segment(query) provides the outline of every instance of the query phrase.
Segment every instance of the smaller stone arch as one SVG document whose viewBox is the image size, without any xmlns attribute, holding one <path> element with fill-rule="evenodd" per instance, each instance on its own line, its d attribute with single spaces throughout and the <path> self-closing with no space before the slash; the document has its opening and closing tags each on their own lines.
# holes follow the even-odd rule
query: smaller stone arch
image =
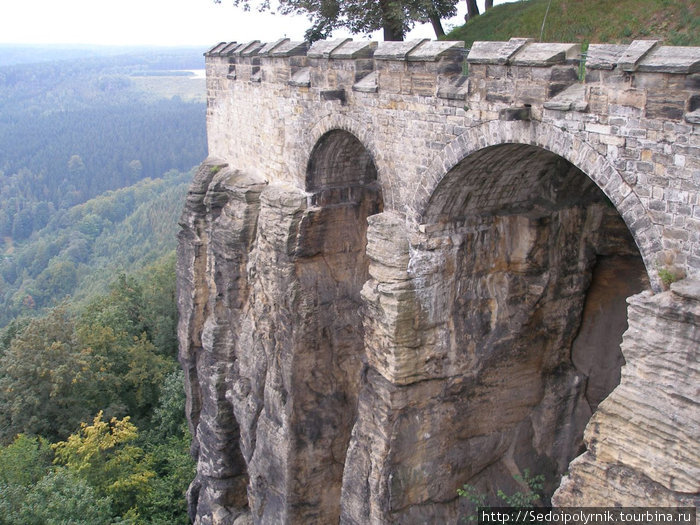
<svg viewBox="0 0 700 525">
<path fill-rule="evenodd" d="M 374 133 L 371 127 L 343 114 L 335 113 L 320 118 L 303 136 L 301 151 L 301 161 L 297 166 L 298 171 L 296 176 L 297 180 L 307 182 L 310 167 L 310 163 L 314 162 L 314 157 L 317 149 L 322 146 L 325 137 L 334 132 L 344 132 L 353 136 L 362 148 L 368 155 L 374 165 L 376 182 L 381 189 L 383 201 L 389 208 L 394 200 L 393 189 L 394 185 L 390 175 L 390 171 L 384 168 L 384 155 L 375 143 Z M 359 151 L 359 147 L 355 144 L 354 148 Z"/>
<path fill-rule="evenodd" d="M 464 159 L 484 148 L 506 144 L 517 144 L 537 146 L 566 160 L 586 174 L 601 190 L 618 211 L 626 224 L 638 247 L 646 268 L 652 287 L 656 292 L 661 290 L 660 280 L 653 270 L 662 247 L 660 243 L 661 233 L 656 225 L 652 222 L 642 201 L 613 165 L 590 145 L 563 129 L 546 123 L 531 121 L 507 121 L 493 120 L 470 128 L 447 145 L 426 170 L 409 204 L 409 209 L 413 210 L 413 215 L 408 217 L 416 224 L 424 223 L 432 199 L 444 177 Z"/>
<path fill-rule="evenodd" d="M 306 191 L 316 196 L 326 194 L 326 199 L 336 202 L 351 198 L 351 189 L 355 187 L 361 187 L 373 184 L 377 178 L 377 171 L 372 156 L 360 141 L 352 134 L 343 130 L 336 129 L 325 133 L 319 140 L 310 155 L 305 180 L 305 187 Z"/>
<path fill-rule="evenodd" d="M 286 239 L 292 245 L 289 272 L 290 280 L 284 291 L 294 297 L 290 339 L 285 352 L 289 367 L 289 394 L 294 401 L 289 408 L 289 471 L 293 473 L 286 491 L 290 504 L 287 520 L 294 523 L 337 523 L 339 519 L 343 467 L 357 410 L 363 366 L 364 334 L 360 313 L 362 288 L 369 277 L 369 260 L 366 253 L 368 217 L 382 211 L 382 195 L 372 154 L 354 134 L 338 127 L 336 121 L 331 128 L 320 135 L 310 149 L 303 180 L 306 193 L 303 208 L 296 210 L 293 239 Z"/>
</svg>

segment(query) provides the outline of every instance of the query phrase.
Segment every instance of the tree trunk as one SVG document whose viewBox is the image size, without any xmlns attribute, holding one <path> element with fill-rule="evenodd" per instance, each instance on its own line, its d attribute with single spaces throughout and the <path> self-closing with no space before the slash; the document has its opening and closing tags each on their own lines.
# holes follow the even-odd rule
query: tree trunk
<svg viewBox="0 0 700 525">
<path fill-rule="evenodd" d="M 385 41 L 404 41 L 404 36 L 402 30 L 397 32 L 395 28 L 389 25 L 385 25 L 383 28 L 383 37 Z"/>
<path fill-rule="evenodd" d="M 403 41 L 404 37 L 402 20 L 396 18 L 396 14 L 391 7 L 391 0 L 379 0 L 379 3 L 382 14 L 382 23 L 385 41 Z"/>
<path fill-rule="evenodd" d="M 493 7 L 493 0 L 485 0 L 485 11 Z"/>
<path fill-rule="evenodd" d="M 467 14 L 465 17 L 465 21 L 468 21 L 479 15 L 479 9 L 476 0 L 466 0 L 467 6 Z"/>
<path fill-rule="evenodd" d="M 438 39 L 445 36 L 445 34 L 439 15 L 430 15 L 430 21 L 435 32 L 436 36 Z"/>
</svg>

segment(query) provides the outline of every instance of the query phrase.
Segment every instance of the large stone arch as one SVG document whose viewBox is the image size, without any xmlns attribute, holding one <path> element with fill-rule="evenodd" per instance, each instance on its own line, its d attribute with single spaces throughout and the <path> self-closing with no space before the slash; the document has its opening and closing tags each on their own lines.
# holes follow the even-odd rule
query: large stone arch
<svg viewBox="0 0 700 525">
<path fill-rule="evenodd" d="M 652 287 L 655 291 L 661 291 L 661 283 L 655 270 L 662 247 L 660 241 L 662 237 L 658 227 L 651 220 L 643 203 L 632 187 L 607 158 L 590 145 L 565 129 L 544 122 L 534 121 L 512 121 L 492 120 L 471 127 L 452 141 L 437 155 L 423 174 L 409 205 L 414 214 L 407 219 L 417 224 L 421 224 L 432 197 L 445 175 L 471 154 L 488 147 L 511 143 L 537 146 L 566 160 L 586 174 L 602 191 L 619 212 L 635 240 L 646 267 Z"/>
<path fill-rule="evenodd" d="M 399 420 L 430 420 L 431 437 L 443 449 L 417 461 L 412 458 L 395 467 L 406 477 L 451 461 L 451 475 L 430 474 L 445 488 L 461 479 L 485 492 L 523 490 L 512 481 L 528 469 L 546 476 L 545 493 L 550 497 L 570 462 L 582 452 L 584 428 L 592 413 L 620 381 L 621 354 L 620 341 L 627 324 L 625 299 L 649 286 L 639 250 L 650 230 L 641 202 L 605 159 L 573 137 L 538 136 L 537 124 L 492 122 L 464 134 L 447 150 L 438 175 L 428 179 L 429 198 L 421 200 L 421 189 L 416 193 L 418 232 L 412 236 L 408 268 L 415 296 L 418 342 L 417 377 L 443 383 L 448 395 L 437 393 L 424 406 L 403 408 Z M 449 496 L 449 488 L 422 501 L 407 495 L 397 498 L 404 507 L 434 504 Z M 396 432 L 397 440 L 420 446 L 407 423 Z M 577 151 L 576 162 L 595 174 L 595 179 L 552 149 L 565 152 Z M 445 504 L 439 512 L 450 519 L 461 511 Z M 449 423 L 463 413 L 464 420 Z M 624 223 L 617 205 L 628 218 Z M 405 521 L 417 519 L 406 514 Z"/>
</svg>

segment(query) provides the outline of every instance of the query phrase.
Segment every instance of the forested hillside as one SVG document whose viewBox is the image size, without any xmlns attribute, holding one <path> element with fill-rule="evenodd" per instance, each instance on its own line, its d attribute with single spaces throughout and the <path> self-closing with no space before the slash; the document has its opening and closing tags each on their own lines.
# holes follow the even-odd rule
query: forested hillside
<svg viewBox="0 0 700 525">
<path fill-rule="evenodd" d="M 64 302 L 37 319 L 18 318 L 0 332 L 0 523 L 11 525 L 25 525 L 29 523 L 150 524 L 188 524 L 184 492 L 195 471 L 189 453 L 190 438 L 184 416 L 183 375 L 177 364 L 174 258 L 171 254 L 131 275 L 117 274 L 106 294 L 96 296 L 79 310 Z"/>
<path fill-rule="evenodd" d="M 0 263 L 0 328 L 19 315 L 32 315 L 71 296 L 75 302 L 105 290 L 109 283 L 104 277 L 119 271 L 137 270 L 174 249 L 178 218 L 192 174 L 173 171 L 158 179 L 145 179 L 129 187 L 105 193 L 82 204 L 53 212 L 44 227 L 36 231 L 27 240 L 7 238 L 5 254 Z"/>
<path fill-rule="evenodd" d="M 202 50 L 151 50 L 0 48 L 0 523 L 188 524 L 184 493 L 195 469 L 189 454 L 190 438 L 184 417 L 183 375 L 177 363 L 174 251 L 178 221 L 193 168 L 206 156 L 203 80 L 182 70 L 203 69 Z"/>
<path fill-rule="evenodd" d="M 14 49 L 0 46 L 0 62 L 13 64 L 0 67 L 0 328 L 17 315 L 35 314 L 70 295 L 81 297 L 106 288 L 105 270 L 137 268 L 174 248 L 175 225 L 188 179 L 187 172 L 206 156 L 203 81 L 188 77 L 186 71 L 204 67 L 201 50 L 150 50 L 68 60 L 50 60 L 51 50 L 32 48 Z M 71 51 L 60 48 L 54 52 L 61 58 Z M 35 63 L 14 63 L 34 58 L 45 60 Z M 73 51 L 79 56 L 89 50 L 80 49 Z"/>
<path fill-rule="evenodd" d="M 190 51 L 180 53 L 130 55 L 15 65 L 0 67 L 0 236 L 22 241 L 46 225 L 50 216 L 57 211 L 79 204 L 106 191 L 128 186 L 144 178 L 157 178 L 170 169 L 186 171 L 201 161 L 206 154 L 203 90 L 199 99 L 185 100 L 179 96 L 164 98 L 161 93 L 141 89 L 143 75 L 157 75 L 162 85 L 177 77 L 182 69 L 203 67 L 201 54 Z"/>
</svg>

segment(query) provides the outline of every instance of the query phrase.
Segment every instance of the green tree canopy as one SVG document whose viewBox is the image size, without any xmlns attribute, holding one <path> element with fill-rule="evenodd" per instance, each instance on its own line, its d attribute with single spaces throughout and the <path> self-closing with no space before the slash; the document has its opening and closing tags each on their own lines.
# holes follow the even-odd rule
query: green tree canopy
<svg viewBox="0 0 700 525">
<path fill-rule="evenodd" d="M 279 0 L 278 11 L 283 14 L 300 14 L 308 16 L 312 24 L 306 33 L 306 40 L 313 41 L 329 38 L 334 30 L 343 27 L 355 34 L 366 34 L 382 29 L 384 34 L 384 40 L 403 40 L 406 33 L 418 22 L 431 22 L 438 37 L 444 35 L 440 22 L 441 18 L 448 18 L 456 14 L 457 0 L 336 0 Z M 260 10 L 270 10 L 271 5 L 269 0 L 262 0 L 256 3 L 252 0 L 233 0 L 234 5 L 249 9 L 254 5 Z M 219 4 L 221 0 L 214 0 Z"/>
<path fill-rule="evenodd" d="M 12 440 L 16 434 L 25 433 L 40 435 L 52 439 L 70 434 L 79 424 L 89 416 L 94 394 L 93 388 L 95 384 L 94 370 L 99 367 L 91 353 L 78 348 L 74 335 L 73 322 L 65 307 L 57 307 L 45 318 L 32 320 L 19 334 L 14 337 L 0 360 L 0 440 L 7 442 Z"/>
<path fill-rule="evenodd" d="M 129 420 L 129 416 L 122 419 L 113 418 L 108 422 L 102 420 L 103 413 L 99 412 L 90 425 L 83 423 L 79 432 L 70 436 L 66 440 L 53 445 L 56 457 L 55 462 L 66 467 L 94 488 L 100 496 L 111 498 L 116 512 L 123 514 L 134 512 L 138 505 L 138 500 L 149 491 L 150 480 L 155 477 L 155 472 L 149 468 L 149 460 L 142 448 L 133 444 L 138 436 L 138 430 Z"/>
</svg>

